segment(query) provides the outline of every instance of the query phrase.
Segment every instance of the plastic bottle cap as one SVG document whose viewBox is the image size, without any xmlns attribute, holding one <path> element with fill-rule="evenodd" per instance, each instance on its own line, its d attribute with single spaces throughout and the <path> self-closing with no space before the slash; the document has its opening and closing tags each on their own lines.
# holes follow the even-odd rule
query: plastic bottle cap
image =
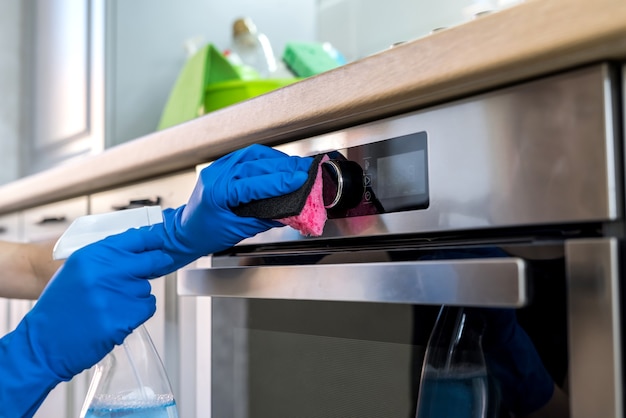
<svg viewBox="0 0 626 418">
<path fill-rule="evenodd" d="M 251 33 L 253 34 L 257 32 L 257 28 L 252 19 L 247 17 L 241 18 L 235 20 L 233 24 L 233 37 L 235 37 L 244 34 Z"/>
</svg>

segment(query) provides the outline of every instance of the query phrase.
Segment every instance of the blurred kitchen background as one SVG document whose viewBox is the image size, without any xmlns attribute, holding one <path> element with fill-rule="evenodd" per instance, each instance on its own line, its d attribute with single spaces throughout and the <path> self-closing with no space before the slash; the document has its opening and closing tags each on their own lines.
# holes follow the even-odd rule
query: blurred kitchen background
<svg viewBox="0 0 626 418">
<path fill-rule="evenodd" d="M 472 19 L 486 11 L 496 11 L 517 2 L 510 0 L 234 0 L 226 1 L 186 0 L 0 0 L 0 173 L 0 184 L 46 169 L 72 158 L 88 155 L 153 132 L 156 128 L 175 81 L 194 46 L 211 43 L 221 51 L 228 49 L 232 41 L 232 24 L 238 17 L 249 16 L 271 42 L 275 54 L 279 59 L 288 41 L 329 42 L 349 62 L 386 49 L 392 44 L 426 36 L 435 30 L 459 24 Z"/>
</svg>

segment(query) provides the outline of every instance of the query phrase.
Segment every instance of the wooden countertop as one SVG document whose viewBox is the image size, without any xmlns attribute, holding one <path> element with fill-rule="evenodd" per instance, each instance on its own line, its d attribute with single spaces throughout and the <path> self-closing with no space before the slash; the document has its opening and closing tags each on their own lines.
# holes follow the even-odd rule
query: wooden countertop
<svg viewBox="0 0 626 418">
<path fill-rule="evenodd" d="M 128 183 L 186 169 L 252 143 L 273 145 L 424 107 L 524 80 L 600 61 L 626 59 L 626 2 L 618 0 L 529 0 L 511 8 L 426 36 L 264 95 L 209 114 L 190 122 L 119 145 L 100 154 L 73 160 L 49 170 L 0 186 L 0 214 L 107 189 Z"/>
</svg>

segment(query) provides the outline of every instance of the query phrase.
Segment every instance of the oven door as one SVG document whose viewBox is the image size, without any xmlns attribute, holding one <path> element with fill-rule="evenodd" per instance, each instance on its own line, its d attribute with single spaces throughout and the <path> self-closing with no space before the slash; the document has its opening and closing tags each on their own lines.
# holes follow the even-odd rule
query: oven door
<svg viewBox="0 0 626 418">
<path fill-rule="evenodd" d="M 505 309 L 516 308 L 518 321 L 525 325 L 555 382 L 563 382 L 567 374 L 567 343 L 564 244 L 553 242 L 545 245 L 495 247 L 483 245 L 413 248 L 409 245 L 373 250 L 350 248 L 282 253 L 276 252 L 213 258 L 213 267 L 187 270 L 181 274 L 178 286 L 180 295 L 210 296 L 211 313 L 198 330 L 211 338 L 199 350 L 210 350 L 210 378 L 197 396 L 209 400 L 212 417 L 415 417 L 425 353 L 434 325 L 443 306 Z M 497 406 L 491 406 L 489 417 L 503 416 Z M 491 405 L 499 404 L 491 391 Z"/>
<path fill-rule="evenodd" d="M 559 417 L 624 417 L 621 279 L 624 249 L 623 243 L 614 237 L 583 237 L 565 239 L 516 239 L 487 245 L 460 243 L 438 247 L 428 244 L 406 242 L 396 247 L 370 251 L 363 248 L 328 249 L 295 253 L 257 252 L 213 258 L 211 267 L 184 271 L 178 281 L 179 294 L 199 296 L 208 306 L 199 303 L 197 330 L 197 417 L 312 417 L 339 416 L 415 418 L 426 350 L 442 305 L 477 311 L 515 311 L 516 322 L 532 343 L 523 350 L 534 352 L 557 387 L 562 404 L 544 416 Z M 510 417 L 503 403 L 490 392 L 490 416 Z M 450 392 L 450 405 L 462 403 Z"/>
</svg>

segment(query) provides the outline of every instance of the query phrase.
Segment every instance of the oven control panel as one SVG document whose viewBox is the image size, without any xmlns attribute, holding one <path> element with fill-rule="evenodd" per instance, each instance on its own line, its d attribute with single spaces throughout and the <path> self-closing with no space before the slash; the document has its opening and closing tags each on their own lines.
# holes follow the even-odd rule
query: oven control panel
<svg viewBox="0 0 626 418">
<path fill-rule="evenodd" d="M 621 114 L 614 106 L 614 74 L 605 65 L 580 69 L 411 112 L 281 144 L 277 148 L 289 155 L 310 156 L 325 154 L 336 163 L 322 165 L 324 199 L 328 218 L 320 240 L 365 237 L 406 237 L 417 234 L 432 234 L 526 227 L 543 229 L 546 225 L 624 221 L 623 164 L 615 164 L 621 157 L 619 132 L 607 120 L 618 120 Z M 303 237 L 294 229 L 276 228 L 245 244 L 284 243 L 319 237 Z M 578 118 L 549 116 L 556 115 L 585 115 Z"/>
<path fill-rule="evenodd" d="M 322 172 L 324 188 L 324 201 L 329 218 L 338 218 L 425 209 L 429 206 L 428 159 L 427 135 L 425 131 L 366 144 L 328 153 L 330 160 L 322 164 Z"/>
</svg>

